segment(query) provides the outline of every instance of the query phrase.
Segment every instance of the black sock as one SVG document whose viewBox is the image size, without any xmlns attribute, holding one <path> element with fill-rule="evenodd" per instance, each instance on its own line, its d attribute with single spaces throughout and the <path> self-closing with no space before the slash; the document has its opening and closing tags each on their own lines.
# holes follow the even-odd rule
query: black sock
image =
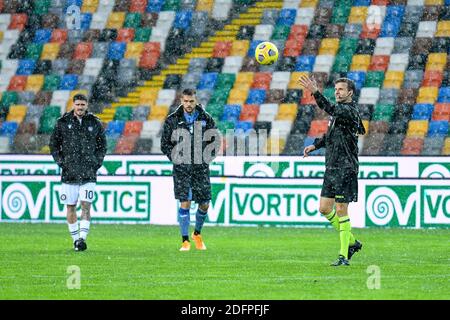
<svg viewBox="0 0 450 320">
<path fill-rule="evenodd" d="M 187 241 L 189 241 L 189 236 L 182 236 L 182 242 Z"/>
<path fill-rule="evenodd" d="M 199 235 L 200 233 L 200 231 L 195 230 L 194 233 L 194 235 Z"/>
</svg>

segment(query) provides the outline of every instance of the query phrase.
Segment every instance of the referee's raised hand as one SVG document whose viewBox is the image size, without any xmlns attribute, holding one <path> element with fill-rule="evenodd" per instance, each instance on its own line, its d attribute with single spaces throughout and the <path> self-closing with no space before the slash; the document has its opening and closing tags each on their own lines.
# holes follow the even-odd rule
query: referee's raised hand
<svg viewBox="0 0 450 320">
<path fill-rule="evenodd" d="M 301 86 L 310 91 L 312 92 L 310 93 L 314 93 L 319 90 L 318 89 L 318 88 L 316 80 L 312 77 L 310 79 L 310 77 L 305 75 L 301 75 L 298 81 Z"/>
</svg>

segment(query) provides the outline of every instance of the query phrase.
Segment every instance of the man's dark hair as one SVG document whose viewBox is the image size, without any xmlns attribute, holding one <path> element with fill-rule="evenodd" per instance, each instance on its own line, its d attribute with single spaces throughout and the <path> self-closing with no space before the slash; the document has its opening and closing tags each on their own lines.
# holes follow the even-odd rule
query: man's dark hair
<svg viewBox="0 0 450 320">
<path fill-rule="evenodd" d="M 354 81 L 348 78 L 342 77 L 344 78 L 340 78 L 336 80 L 335 79 L 334 85 L 336 85 L 338 83 L 346 83 L 347 85 L 348 90 L 353 92 L 353 97 L 356 93 L 356 87 Z"/>
<path fill-rule="evenodd" d="M 187 88 L 188 89 L 184 89 L 182 92 L 182 95 L 192 96 L 196 94 L 196 90 L 195 89 L 191 89 Z"/>
<path fill-rule="evenodd" d="M 80 100 L 88 102 L 88 101 L 87 97 L 83 94 L 76 94 L 75 96 L 74 94 L 73 101 L 74 103 L 76 100 Z"/>
</svg>

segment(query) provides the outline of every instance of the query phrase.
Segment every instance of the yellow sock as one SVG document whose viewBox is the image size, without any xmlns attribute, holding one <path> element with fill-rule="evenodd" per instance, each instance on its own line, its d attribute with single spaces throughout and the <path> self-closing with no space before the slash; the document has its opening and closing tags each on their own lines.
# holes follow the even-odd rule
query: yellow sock
<svg viewBox="0 0 450 320">
<path fill-rule="evenodd" d="M 333 209 L 329 214 L 325 215 L 325 216 L 330 222 L 334 228 L 338 231 L 340 231 L 339 221 L 339 217 L 338 217 L 334 208 Z M 350 232 L 350 237 L 349 244 L 352 245 L 355 243 L 355 239 L 354 235 Z"/>
<path fill-rule="evenodd" d="M 340 241 L 340 255 L 344 256 L 347 260 L 348 258 L 348 251 L 350 240 L 351 229 L 350 220 L 348 216 L 349 215 L 345 216 L 339 217 L 339 221 Z"/>
<path fill-rule="evenodd" d="M 328 214 L 324 216 L 329 220 L 333 227 L 337 230 L 339 230 L 339 220 L 337 215 L 335 209 L 334 209 Z"/>
</svg>

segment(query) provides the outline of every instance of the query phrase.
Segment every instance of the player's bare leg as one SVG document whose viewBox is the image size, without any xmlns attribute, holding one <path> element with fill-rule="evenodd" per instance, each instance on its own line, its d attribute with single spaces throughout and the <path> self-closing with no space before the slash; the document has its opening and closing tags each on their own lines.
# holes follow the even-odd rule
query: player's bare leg
<svg viewBox="0 0 450 320">
<path fill-rule="evenodd" d="M 335 199 L 333 198 L 321 197 L 320 199 L 319 212 L 328 219 L 333 226 L 336 230 L 339 230 L 339 224 L 337 215 L 334 207 L 335 205 Z"/>
<path fill-rule="evenodd" d="M 336 212 L 338 216 L 339 217 L 343 217 L 348 216 L 348 203 L 336 203 Z"/>
<path fill-rule="evenodd" d="M 76 209 L 76 205 L 67 205 L 67 222 L 70 224 L 76 223 L 77 221 Z"/>
<path fill-rule="evenodd" d="M 193 239 L 195 243 L 196 249 L 201 250 L 206 250 L 206 246 L 203 241 L 201 234 L 201 230 L 205 221 L 209 207 L 209 200 L 208 202 L 202 203 L 200 204 L 196 214 L 196 220 L 195 229 L 192 235 L 192 239 Z"/>
<path fill-rule="evenodd" d="M 91 219 L 90 211 L 91 205 L 91 203 L 89 202 L 81 201 L 82 212 L 81 213 L 81 220 L 86 220 L 90 221 Z"/>
<path fill-rule="evenodd" d="M 191 201 L 183 201 L 180 203 L 179 216 L 179 220 L 180 230 L 182 237 L 182 246 L 179 251 L 189 251 L 190 249 L 189 234 L 190 212 Z"/>
</svg>

